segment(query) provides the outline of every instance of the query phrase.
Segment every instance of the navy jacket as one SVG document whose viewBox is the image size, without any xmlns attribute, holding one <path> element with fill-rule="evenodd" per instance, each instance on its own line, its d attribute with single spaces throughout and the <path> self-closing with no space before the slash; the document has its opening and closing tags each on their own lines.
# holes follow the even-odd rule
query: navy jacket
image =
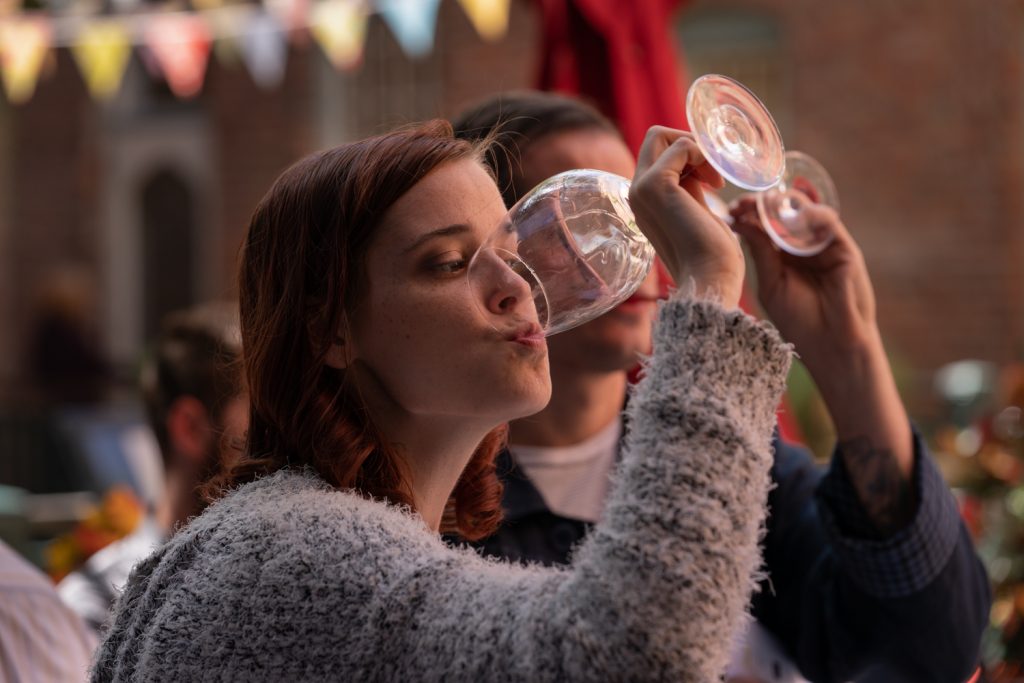
<svg viewBox="0 0 1024 683">
<path fill-rule="evenodd" d="M 839 683 L 853 679 L 872 682 L 961 683 L 972 674 L 977 663 L 981 633 L 987 622 L 991 598 L 988 580 L 958 513 L 957 505 L 920 439 L 915 435 L 914 483 L 919 507 L 911 524 L 888 538 L 879 538 L 859 502 L 839 456 L 826 471 L 815 464 L 806 449 L 777 440 L 772 476 L 776 486 L 769 495 L 769 520 L 763 552 L 768 576 L 751 602 L 753 614 L 781 643 L 806 678 L 817 683 Z M 497 533 L 477 545 L 486 554 L 516 560 L 555 564 L 568 563 L 573 548 L 588 532 L 590 524 L 558 516 L 549 510 L 537 490 L 505 450 L 499 458 L 499 471 L 505 482 L 505 523 Z"/>
</svg>

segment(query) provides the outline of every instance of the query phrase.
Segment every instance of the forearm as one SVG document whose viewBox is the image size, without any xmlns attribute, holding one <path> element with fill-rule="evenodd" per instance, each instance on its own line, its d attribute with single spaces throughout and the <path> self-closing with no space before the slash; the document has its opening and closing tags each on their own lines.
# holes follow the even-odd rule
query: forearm
<svg viewBox="0 0 1024 683">
<path fill-rule="evenodd" d="M 879 334 L 874 330 L 860 342 L 838 353 L 806 356 L 805 361 L 820 390 L 836 429 L 838 445 L 837 450 L 860 500 L 881 534 L 886 535 L 903 527 L 913 515 L 916 503 L 910 483 L 913 469 L 913 439 L 908 417 L 897 389 Z"/>
<path fill-rule="evenodd" d="M 920 438 L 916 436 L 912 488 L 918 501 L 912 521 L 894 534 L 879 539 L 838 456 L 826 474 L 819 471 L 808 454 L 793 445 L 778 442 L 773 477 L 777 484 L 770 497 L 771 521 L 765 544 L 765 561 L 771 580 L 754 599 L 754 614 L 786 644 L 787 649 L 810 681 L 847 681 L 872 664 L 884 663 L 887 671 L 917 670 L 917 674 L 900 680 L 953 681 L 976 660 L 979 635 L 988 618 L 987 579 L 960 518 L 956 503 Z M 867 538 L 856 531 L 867 529 Z"/>
<path fill-rule="evenodd" d="M 651 666 L 652 677 L 679 680 L 710 680 L 717 676 L 753 585 L 751 577 L 760 563 L 757 543 L 764 514 L 774 410 L 789 354 L 773 332 L 737 312 L 727 313 L 714 305 L 668 302 L 655 338 L 655 354 L 630 404 L 630 434 L 602 524 L 597 526 L 575 557 L 573 576 L 564 594 L 569 599 L 595 592 L 600 598 L 578 607 L 601 612 L 579 615 L 579 622 L 614 621 L 621 658 L 637 657 Z M 581 647 L 580 656 L 594 657 Z"/>
</svg>

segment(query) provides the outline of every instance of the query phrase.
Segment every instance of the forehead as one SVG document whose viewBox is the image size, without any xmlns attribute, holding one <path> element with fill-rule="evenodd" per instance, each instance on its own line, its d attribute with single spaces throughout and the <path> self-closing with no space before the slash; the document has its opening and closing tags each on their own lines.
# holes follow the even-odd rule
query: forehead
<svg viewBox="0 0 1024 683">
<path fill-rule="evenodd" d="M 381 239 L 386 241 L 412 239 L 425 232 L 452 225 L 460 224 L 489 229 L 493 228 L 505 214 L 505 208 L 495 182 L 480 163 L 473 159 L 462 159 L 441 164 L 417 183 L 387 210 L 382 221 Z"/>
<path fill-rule="evenodd" d="M 528 144 L 522 155 L 522 178 L 532 186 L 553 175 L 570 169 L 587 168 L 610 172 L 629 178 L 634 174 L 635 161 L 627 146 L 617 135 L 599 128 L 586 128 L 549 133 Z"/>
</svg>

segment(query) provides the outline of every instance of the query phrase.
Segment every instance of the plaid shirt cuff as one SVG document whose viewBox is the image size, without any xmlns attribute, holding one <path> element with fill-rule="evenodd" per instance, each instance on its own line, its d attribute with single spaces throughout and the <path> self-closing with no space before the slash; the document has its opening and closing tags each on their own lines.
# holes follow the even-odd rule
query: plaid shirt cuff
<svg viewBox="0 0 1024 683">
<path fill-rule="evenodd" d="M 932 462 L 920 437 L 915 430 L 913 480 L 917 503 L 915 515 L 906 527 L 888 537 L 881 537 L 860 502 L 838 451 L 834 455 L 828 472 L 818 487 L 817 495 L 826 532 L 844 570 L 865 593 L 880 598 L 895 598 L 908 596 L 926 587 L 943 569 L 958 542 L 961 522 L 957 505 L 937 468 Z"/>
</svg>

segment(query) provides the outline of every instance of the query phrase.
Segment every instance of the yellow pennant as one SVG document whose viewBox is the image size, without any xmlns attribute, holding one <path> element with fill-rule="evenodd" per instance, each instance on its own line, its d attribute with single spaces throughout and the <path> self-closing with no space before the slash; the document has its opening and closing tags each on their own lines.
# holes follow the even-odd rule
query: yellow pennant
<svg viewBox="0 0 1024 683">
<path fill-rule="evenodd" d="M 220 64 L 230 67 L 237 67 L 241 61 L 241 44 L 242 28 L 248 20 L 252 10 L 248 6 L 232 5 L 212 11 L 205 12 L 204 17 L 207 21 L 215 39 L 213 43 L 213 52 Z"/>
<path fill-rule="evenodd" d="M 93 97 L 99 100 L 109 100 L 118 92 L 129 61 L 131 50 L 129 34 L 125 27 L 118 21 L 97 21 L 88 23 L 78 35 L 75 44 L 70 49 L 82 73 L 88 88 Z"/>
<path fill-rule="evenodd" d="M 493 41 L 501 38 L 507 33 L 510 4 L 510 0 L 459 0 L 460 4 L 478 33 L 486 40 Z"/>
<path fill-rule="evenodd" d="M 367 24 L 367 10 L 362 0 L 327 0 L 314 6 L 310 15 L 312 33 L 332 63 L 339 69 L 348 69 L 357 65 L 362 56 Z"/>
<path fill-rule="evenodd" d="M 0 22 L 0 72 L 8 99 L 12 103 L 19 104 L 28 101 L 34 93 L 39 74 L 48 51 L 52 35 L 49 23 L 41 18 L 28 18 L 24 19 L 6 19 Z"/>
</svg>

